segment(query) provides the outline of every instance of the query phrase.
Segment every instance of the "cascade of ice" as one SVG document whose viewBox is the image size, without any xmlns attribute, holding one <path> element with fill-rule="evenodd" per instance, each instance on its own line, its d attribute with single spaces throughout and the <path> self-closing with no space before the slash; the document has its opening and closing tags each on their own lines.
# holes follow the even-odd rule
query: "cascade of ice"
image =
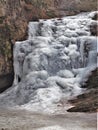
<svg viewBox="0 0 98 130">
<path fill-rule="evenodd" d="M 14 64 L 15 74 L 14 87 L 10 90 L 5 93 L 0 97 L 0 101 L 3 100 L 1 105 L 6 104 L 11 106 L 17 105 L 21 105 L 25 107 L 35 106 L 47 108 L 50 104 L 56 104 L 63 96 L 67 99 L 80 93 L 81 91 L 81 86 L 85 81 L 92 69 L 95 69 L 97 62 L 97 53 L 96 48 L 97 44 L 97 40 L 95 36 L 90 36 L 89 26 L 93 21 L 91 16 L 95 13 L 84 13 L 79 15 L 61 18 L 62 19 L 39 20 L 39 22 L 30 22 L 29 25 L 28 40 L 21 42 L 16 42 L 14 49 Z"/>
</svg>

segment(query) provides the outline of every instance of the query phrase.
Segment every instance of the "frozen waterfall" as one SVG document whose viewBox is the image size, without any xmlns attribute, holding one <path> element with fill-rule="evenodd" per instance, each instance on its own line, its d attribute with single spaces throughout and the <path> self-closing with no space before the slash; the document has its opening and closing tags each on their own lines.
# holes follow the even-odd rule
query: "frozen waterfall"
<svg viewBox="0 0 98 130">
<path fill-rule="evenodd" d="M 97 39 L 95 36 L 91 36 L 90 29 L 89 25 L 93 22 L 92 17 L 94 15 L 94 11 L 93 13 L 84 13 L 74 16 L 70 16 L 59 19 L 58 18 L 46 20 L 42 19 L 37 22 L 30 22 L 28 26 L 28 40 L 20 42 L 16 42 L 14 49 L 14 65 L 15 77 L 13 86 L 9 90 L 4 93 L 0 95 L 0 105 L 13 106 L 20 106 L 25 108 L 38 109 L 47 109 L 54 104 L 55 105 L 63 98 L 68 99 L 72 97 L 81 93 L 82 89 L 81 87 L 86 81 L 88 76 L 92 70 L 96 68 L 97 62 Z"/>
</svg>

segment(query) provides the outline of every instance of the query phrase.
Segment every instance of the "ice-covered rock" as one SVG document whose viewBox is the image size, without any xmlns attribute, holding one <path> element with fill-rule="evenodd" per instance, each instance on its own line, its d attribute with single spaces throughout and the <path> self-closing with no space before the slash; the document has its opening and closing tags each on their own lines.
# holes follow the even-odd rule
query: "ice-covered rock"
<svg viewBox="0 0 98 130">
<path fill-rule="evenodd" d="M 97 40 L 95 36 L 90 36 L 89 26 L 93 20 L 90 16 L 90 13 L 86 13 L 78 15 L 66 17 L 59 19 L 43 20 L 39 20 L 39 22 L 29 22 L 28 40 L 20 42 L 16 42 L 14 49 L 14 63 L 15 77 L 14 81 L 13 86 L 10 91 L 6 92 L 0 96 L 0 104 L 10 106 L 15 106 L 19 105 L 26 108 L 32 106 L 32 108 L 39 108 L 46 109 L 53 104 L 59 102 L 63 95 L 67 99 L 78 94 L 83 90 L 79 87 L 84 83 L 91 71 L 91 70 L 95 68 L 97 61 Z"/>
</svg>

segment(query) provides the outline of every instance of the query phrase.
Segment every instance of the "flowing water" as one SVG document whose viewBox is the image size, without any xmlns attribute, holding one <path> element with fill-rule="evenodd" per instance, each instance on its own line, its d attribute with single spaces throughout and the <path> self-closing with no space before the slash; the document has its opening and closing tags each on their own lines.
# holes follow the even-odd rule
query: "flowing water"
<svg viewBox="0 0 98 130">
<path fill-rule="evenodd" d="M 19 41 L 15 43 L 14 50 L 14 66 L 15 76 L 13 86 L 4 93 L 0 95 L 0 106 L 13 107 L 19 107 L 28 109 L 32 109 L 34 111 L 51 111 L 59 103 L 61 99 L 67 100 L 83 92 L 85 90 L 80 87 L 84 84 L 91 72 L 91 71 L 95 69 L 97 64 L 97 39 L 95 36 L 91 36 L 90 31 L 90 24 L 93 22 L 92 17 L 95 12 L 90 13 L 84 13 L 74 16 L 69 16 L 58 19 L 58 18 L 46 20 L 42 19 L 37 22 L 30 22 L 28 26 L 28 39 L 25 41 Z M 67 108 L 67 103 L 66 106 Z"/>
</svg>

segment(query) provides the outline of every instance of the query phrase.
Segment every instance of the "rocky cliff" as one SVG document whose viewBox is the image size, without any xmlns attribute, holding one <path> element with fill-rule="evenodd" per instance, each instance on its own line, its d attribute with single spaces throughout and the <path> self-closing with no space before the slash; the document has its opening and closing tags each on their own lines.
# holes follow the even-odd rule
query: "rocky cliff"
<svg viewBox="0 0 98 130">
<path fill-rule="evenodd" d="M 96 10 L 97 8 L 97 1 L 95 0 L 74 0 L 76 1 L 70 0 L 0 0 L 0 92 L 1 92 L 10 86 L 12 86 L 11 85 L 13 81 L 13 58 L 13 44 L 18 40 L 23 40 L 26 38 L 27 26 L 29 21 L 35 21 L 39 19 L 40 18 L 46 18 L 59 17 L 67 15 L 72 15 L 80 12 Z"/>
</svg>

